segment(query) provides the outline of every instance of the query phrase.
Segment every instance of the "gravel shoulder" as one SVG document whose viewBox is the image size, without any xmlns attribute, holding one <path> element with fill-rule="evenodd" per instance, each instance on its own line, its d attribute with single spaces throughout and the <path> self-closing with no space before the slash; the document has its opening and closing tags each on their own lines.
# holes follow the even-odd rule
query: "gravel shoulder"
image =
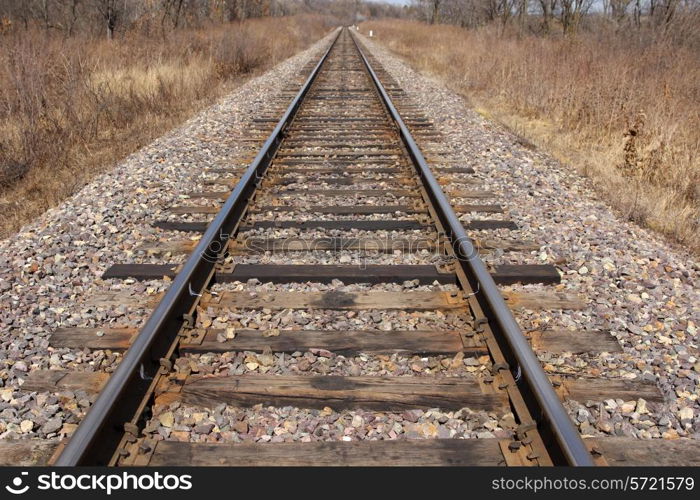
<svg viewBox="0 0 700 500">
<path fill-rule="evenodd" d="M 507 215 L 522 228 L 508 236 L 543 243 L 538 251 L 513 255 L 495 252 L 486 256 L 485 261 L 496 263 L 547 263 L 557 265 L 564 277 L 558 289 L 579 293 L 586 297 L 589 306 L 583 311 L 523 311 L 516 316 L 525 331 L 548 328 L 607 331 L 615 337 L 623 348 L 622 352 L 580 355 L 540 353 L 546 371 L 578 376 L 650 381 L 657 384 L 667 401 L 663 404 L 649 404 L 642 400 L 630 402 L 608 400 L 601 404 L 568 403 L 573 417 L 584 435 L 622 435 L 650 438 L 700 437 L 700 365 L 698 352 L 700 315 L 700 263 L 686 250 L 671 245 L 662 238 L 623 219 L 597 197 L 589 181 L 568 169 L 543 152 L 524 147 L 520 139 L 497 124 L 485 119 L 469 108 L 465 100 L 435 80 L 420 74 L 383 48 L 378 41 L 362 37 L 367 47 L 434 124 L 444 137 L 444 148 L 454 151 L 463 166 L 473 166 L 484 189 L 492 190 L 506 206 Z M 532 291 L 543 287 L 528 286 Z"/>
<path fill-rule="evenodd" d="M 263 75 L 252 79 L 215 104 L 148 146 L 130 156 L 57 207 L 50 210 L 10 238 L 0 242 L 0 425 L 0 439 L 62 436 L 72 431 L 94 398 L 79 391 L 55 394 L 27 393 L 18 389 L 33 370 L 62 369 L 77 371 L 113 371 L 121 355 L 107 351 L 81 351 L 49 348 L 48 338 L 57 327 L 107 327 L 112 324 L 140 326 L 150 311 L 147 307 L 95 307 L 91 301 L 106 293 L 124 293 L 145 300 L 168 287 L 168 282 L 103 281 L 99 277 L 111 264 L 137 261 L 142 244 L 176 236 L 151 226 L 154 221 L 167 218 L 170 207 L 187 203 L 184 193 L 204 190 L 204 167 L 245 166 L 251 148 L 244 146 L 249 121 L 272 107 L 268 98 L 297 76 L 306 63 L 317 58 L 330 41 L 330 34 L 308 49 L 289 59 Z M 178 260 L 166 255 L 163 259 L 149 258 L 149 262 L 173 262 Z M 182 233 L 178 239 L 189 239 L 191 235 Z"/>
</svg>

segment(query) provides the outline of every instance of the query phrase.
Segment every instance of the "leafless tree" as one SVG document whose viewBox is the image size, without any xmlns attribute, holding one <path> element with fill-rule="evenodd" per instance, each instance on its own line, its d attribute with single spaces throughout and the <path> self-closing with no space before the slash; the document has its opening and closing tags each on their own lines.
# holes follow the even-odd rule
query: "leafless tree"
<svg viewBox="0 0 700 500">
<path fill-rule="evenodd" d="M 79 17 L 81 13 L 81 8 L 82 0 L 66 0 L 66 28 L 68 36 L 72 36 L 74 33 L 79 20 Z"/>
<path fill-rule="evenodd" d="M 609 0 L 610 16 L 612 20 L 619 24 L 623 22 L 627 15 L 628 10 L 633 0 Z"/>
<path fill-rule="evenodd" d="M 556 11 L 558 0 L 538 0 L 540 7 L 542 15 L 542 28 L 545 34 L 549 33 L 551 30 L 551 24 L 554 13 Z"/>
<path fill-rule="evenodd" d="M 594 0 L 559 0 L 560 10 L 560 19 L 564 33 L 568 34 L 576 32 L 583 16 L 587 14 Z"/>
<path fill-rule="evenodd" d="M 659 0 L 650 2 L 650 15 L 656 24 L 665 28 L 669 26 L 672 22 L 679 6 L 681 0 Z"/>
<path fill-rule="evenodd" d="M 530 2 L 529 0 L 516 0 L 515 2 L 517 13 L 517 18 L 519 30 L 523 31 Z"/>
<path fill-rule="evenodd" d="M 443 0 L 418 0 L 418 6 L 420 11 L 424 14 L 427 21 L 431 24 L 435 24 L 439 22 L 440 16 L 441 5 L 443 4 Z"/>
<path fill-rule="evenodd" d="M 458 25 L 462 27 L 476 27 L 484 22 L 484 14 L 482 9 L 482 5 L 483 0 L 442 0 L 441 9 L 441 19 L 445 22 Z"/>
<path fill-rule="evenodd" d="M 186 4 L 185 0 L 163 0 L 161 8 L 162 12 L 161 25 L 164 28 L 168 20 L 175 29 L 180 25 L 180 19 L 183 9 L 183 4 Z"/>
<path fill-rule="evenodd" d="M 125 12 L 127 5 L 127 0 L 91 0 L 97 12 L 105 24 L 108 39 L 113 39 L 117 26 Z"/>
<path fill-rule="evenodd" d="M 439 23 L 440 17 L 440 9 L 441 1 L 443 0 L 429 0 L 432 8 L 431 21 L 432 24 Z"/>
</svg>

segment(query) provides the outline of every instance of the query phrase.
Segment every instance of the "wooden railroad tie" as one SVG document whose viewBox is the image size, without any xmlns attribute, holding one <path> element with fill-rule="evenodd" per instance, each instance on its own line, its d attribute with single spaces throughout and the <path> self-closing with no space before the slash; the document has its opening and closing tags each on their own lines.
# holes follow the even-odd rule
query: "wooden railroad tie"
<svg viewBox="0 0 700 500">
<path fill-rule="evenodd" d="M 329 283 L 337 279 L 346 284 L 357 283 L 402 283 L 406 281 L 418 280 L 419 284 L 457 284 L 455 273 L 442 271 L 433 265 L 284 265 L 258 264 L 236 264 L 230 272 L 217 272 L 216 282 L 245 282 L 251 279 L 257 279 L 262 282 L 286 283 L 301 282 Z M 501 265 L 494 268 L 492 276 L 496 283 L 505 285 L 517 283 L 530 284 L 534 283 L 557 284 L 562 280 L 556 267 L 549 265 Z M 161 279 L 165 277 L 172 278 L 177 274 L 177 265 L 165 264 L 117 264 L 112 266 L 102 275 L 102 279 L 122 279 L 129 278 L 141 280 Z"/>
</svg>

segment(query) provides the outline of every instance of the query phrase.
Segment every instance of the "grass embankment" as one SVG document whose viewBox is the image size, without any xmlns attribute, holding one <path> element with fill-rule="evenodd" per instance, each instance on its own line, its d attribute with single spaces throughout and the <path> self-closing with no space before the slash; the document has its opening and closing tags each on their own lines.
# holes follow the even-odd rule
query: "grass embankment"
<svg viewBox="0 0 700 500">
<path fill-rule="evenodd" d="M 0 237 L 8 236 L 22 225 L 72 194 L 96 175 L 104 171 L 120 159 L 148 143 L 222 95 L 247 76 L 262 72 L 320 39 L 331 27 L 322 16 L 297 16 L 293 17 L 254 19 L 239 23 L 147 34 L 137 30 L 129 31 L 111 41 L 79 35 L 73 37 L 38 29 L 18 27 L 0 34 L 0 214 Z"/>
</svg>

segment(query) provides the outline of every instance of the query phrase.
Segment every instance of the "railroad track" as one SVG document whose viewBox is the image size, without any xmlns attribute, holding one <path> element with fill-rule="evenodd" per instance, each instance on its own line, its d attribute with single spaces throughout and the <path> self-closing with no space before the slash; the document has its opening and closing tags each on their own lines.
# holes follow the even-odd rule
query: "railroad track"
<svg viewBox="0 0 700 500">
<path fill-rule="evenodd" d="M 67 388 L 100 394 L 70 439 L 53 451 L 53 465 L 583 465 L 632 462 L 646 450 L 628 439 L 624 455 L 619 439 L 583 441 L 562 403 L 567 396 L 580 401 L 635 397 L 657 398 L 655 388 L 622 381 L 551 379 L 543 370 L 530 344 L 554 349 L 577 336 L 524 335 L 513 318 L 512 307 L 577 308 L 576 298 L 560 293 L 500 293 L 497 284 L 560 282 L 554 266 L 526 265 L 486 267 L 479 252 L 537 249 L 537 244 L 510 239 L 469 238 L 465 230 L 516 229 L 512 222 L 487 215 L 504 211 L 501 206 L 479 203 L 490 195 L 478 190 L 470 168 L 449 163 L 449 153 L 440 149 L 439 134 L 349 30 L 343 28 L 318 63 L 307 68 L 308 77 L 300 89 L 288 86 L 270 111 L 250 124 L 250 147 L 265 141 L 248 168 L 224 167 L 207 169 L 204 189 L 170 210 L 176 219 L 155 223 L 164 229 L 202 235 L 198 240 L 183 239 L 160 245 L 165 254 L 190 254 L 184 264 L 117 264 L 108 269 L 103 279 L 172 279 L 169 289 L 152 303 L 153 311 L 141 331 L 125 328 L 61 330 L 51 337 L 52 346 L 127 351 L 114 374 L 35 371 L 22 388 L 42 392 Z M 459 421 L 459 414 L 488 415 L 499 429 L 488 438 L 475 439 L 444 429 L 443 439 L 401 439 L 343 436 L 336 439 L 321 426 L 296 442 L 257 442 L 244 419 L 268 406 L 298 408 L 314 417 L 358 410 L 383 415 L 438 410 Z M 231 409 L 239 422 L 215 422 L 217 437 L 192 439 L 177 420 L 216 407 Z M 347 364 L 309 372 L 309 360 L 329 359 L 344 355 Z M 609 339 L 581 336 L 578 343 L 595 342 L 614 350 Z M 275 363 L 292 359 L 294 370 L 276 374 Z M 487 214 L 464 225 L 458 217 L 462 213 Z M 216 356 L 218 368 L 201 368 L 208 356 Z M 353 363 L 356 359 L 380 363 L 382 370 Z M 399 369 L 408 357 L 411 376 Z"/>
</svg>

